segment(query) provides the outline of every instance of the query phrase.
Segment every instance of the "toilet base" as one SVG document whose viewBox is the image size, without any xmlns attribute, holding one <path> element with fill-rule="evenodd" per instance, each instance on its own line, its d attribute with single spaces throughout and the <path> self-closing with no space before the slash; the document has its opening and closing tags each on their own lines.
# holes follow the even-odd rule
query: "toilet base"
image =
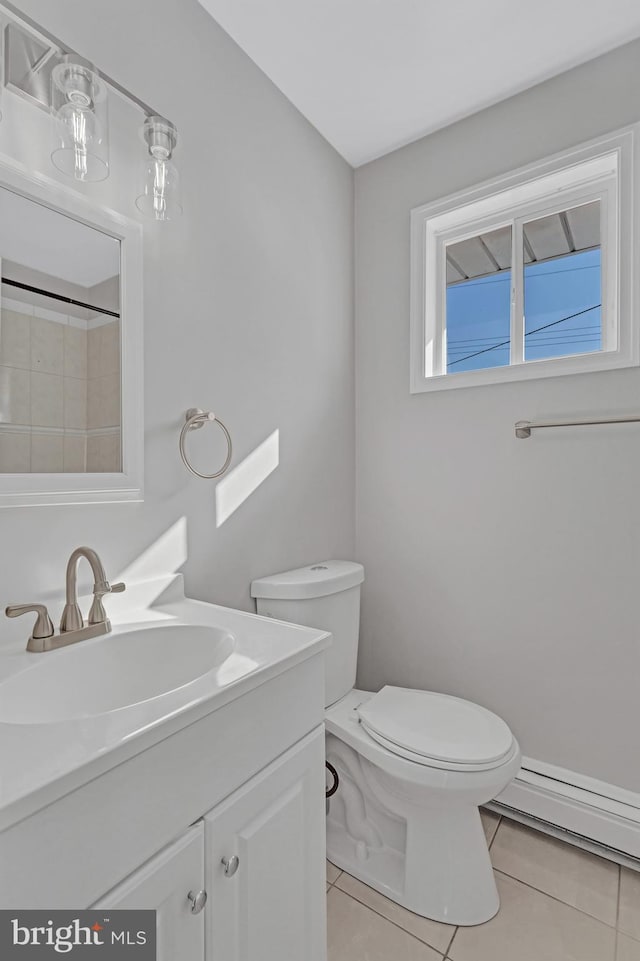
<svg viewBox="0 0 640 961">
<path fill-rule="evenodd" d="M 435 775 L 445 782 L 426 789 L 401 781 L 378 767 L 339 738 L 327 734 L 327 757 L 338 771 L 341 786 L 330 801 L 327 819 L 327 857 L 338 867 L 414 913 L 432 920 L 453 925 L 469 926 L 485 923 L 499 910 L 499 899 L 478 805 L 489 800 L 489 796 L 476 797 L 474 790 L 460 791 L 442 771 Z M 519 765 L 519 752 L 505 773 L 505 783 L 510 780 Z"/>
<path fill-rule="evenodd" d="M 435 921 L 453 925 L 468 926 L 480 924 L 492 918 L 499 909 L 499 899 L 478 809 L 470 815 L 475 814 L 481 837 L 476 830 L 476 818 L 456 819 L 455 825 L 446 817 L 446 830 L 442 831 L 442 819 L 432 818 L 430 830 L 417 839 L 408 835 L 409 850 L 414 853 L 408 864 L 405 853 L 384 845 L 376 850 L 368 849 L 365 843 L 356 841 L 350 836 L 344 823 L 330 814 L 327 823 L 327 857 L 336 866 L 412 912 Z M 451 845 L 450 829 L 463 831 L 467 837 L 467 845 L 463 853 L 458 834 Z M 473 843 L 469 847 L 469 834 L 473 835 Z"/>
</svg>

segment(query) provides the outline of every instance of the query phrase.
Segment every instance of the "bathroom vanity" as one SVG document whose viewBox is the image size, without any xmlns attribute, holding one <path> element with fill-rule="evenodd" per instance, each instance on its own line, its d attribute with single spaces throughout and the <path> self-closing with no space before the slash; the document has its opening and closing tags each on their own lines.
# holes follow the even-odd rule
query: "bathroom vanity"
<svg viewBox="0 0 640 961">
<path fill-rule="evenodd" d="M 0 658 L 0 906 L 4 908 L 95 908 L 100 920 L 113 908 L 154 908 L 157 912 L 158 960 L 201 961 L 321 961 L 325 960 L 324 777 L 324 652 L 329 634 L 185 599 L 180 575 L 140 586 L 110 603 L 114 633 L 40 656 L 16 650 Z M 20 696 L 32 687 L 33 698 Z"/>
</svg>

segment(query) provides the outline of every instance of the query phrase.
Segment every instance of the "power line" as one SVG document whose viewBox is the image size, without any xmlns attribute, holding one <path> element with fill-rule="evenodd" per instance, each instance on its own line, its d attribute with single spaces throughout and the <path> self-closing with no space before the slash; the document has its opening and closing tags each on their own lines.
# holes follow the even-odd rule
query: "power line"
<svg viewBox="0 0 640 961">
<path fill-rule="evenodd" d="M 570 315 L 568 315 L 556 321 L 539 327 L 525 334 L 525 338 L 539 332 L 586 313 L 599 308 L 602 304 L 598 304 Z M 447 368 L 453 366 L 472 358 L 510 344 L 510 340 L 506 340 L 494 346 L 488 347 L 451 362 L 447 364 Z"/>
<path fill-rule="evenodd" d="M 570 330 L 565 332 L 552 332 L 549 334 L 542 333 L 536 336 L 537 339 L 529 341 L 530 346 L 538 346 L 544 344 L 548 344 L 596 341 L 600 341 L 600 333 L 596 334 L 574 333 Z M 463 353 L 470 349 L 467 347 L 456 347 L 448 349 L 448 353 L 455 354 Z"/>
<path fill-rule="evenodd" d="M 558 344 L 585 343 L 599 343 L 600 339 L 597 335 L 587 337 L 567 338 L 550 338 L 533 342 L 527 342 L 527 350 L 533 349 L 542 346 L 550 346 Z M 452 351 L 448 353 L 454 358 L 464 360 L 465 358 L 460 356 L 461 351 Z M 509 345 L 498 347 L 496 344 L 496 350 L 510 350 Z"/>
<path fill-rule="evenodd" d="M 482 342 L 484 341 L 495 342 L 495 336 L 480 337 L 465 339 L 447 339 L 447 345 L 450 346 L 453 344 L 460 345 L 466 344 L 468 349 L 469 346 L 478 347 L 484 346 Z M 575 327 L 571 327 L 567 333 L 576 333 L 591 330 L 600 330 L 600 324 L 594 324 Z"/>
<path fill-rule="evenodd" d="M 556 337 L 552 336 L 546 337 L 543 335 L 541 339 L 537 339 L 533 341 L 528 342 L 530 346 L 538 346 L 542 344 L 567 343 L 578 342 L 600 341 L 600 336 L 595 334 L 591 335 L 563 336 L 561 331 L 560 336 Z"/>
</svg>

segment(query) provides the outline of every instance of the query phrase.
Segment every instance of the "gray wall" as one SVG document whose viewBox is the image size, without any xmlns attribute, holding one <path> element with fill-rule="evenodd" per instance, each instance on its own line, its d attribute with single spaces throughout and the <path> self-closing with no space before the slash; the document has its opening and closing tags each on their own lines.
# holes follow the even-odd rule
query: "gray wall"
<svg viewBox="0 0 640 961">
<path fill-rule="evenodd" d="M 328 556 L 351 556 L 354 550 L 353 297 L 353 172 L 194 0 L 110 0 L 104 5 L 78 0 L 22 0 L 20 8 L 176 123 L 182 140 L 177 155 L 183 177 L 185 216 L 177 223 L 144 227 L 144 317 L 130 319 L 145 326 L 145 447 L 146 493 L 144 504 L 0 510 L 0 603 L 42 598 L 63 588 L 66 557 L 82 542 L 99 549 L 111 578 L 137 560 L 140 575 L 173 569 L 184 562 L 183 523 L 185 517 L 189 555 L 184 570 L 191 595 L 251 610 L 248 584 L 253 577 Z M 184 410 L 193 405 L 212 407 L 227 424 L 235 442 L 235 464 L 279 428 L 280 466 L 222 526 L 216 529 L 214 484 L 189 476 L 179 460 L 177 442 Z M 112 102 L 112 177 L 103 184 L 86 188 L 83 192 L 132 216 L 144 152 L 135 123 L 125 137 L 118 131 L 130 119 L 115 97 Z M 0 124 L 0 148 L 53 177 L 45 144 L 38 144 L 26 114 L 11 136 L 10 117 Z M 199 463 L 213 469 L 215 430 L 193 437 Z M 28 634 L 29 623 L 1 620 L 0 641 Z"/>
<path fill-rule="evenodd" d="M 358 683 L 372 690 L 388 682 L 453 693 L 480 702 L 506 717 L 529 756 L 640 792 L 637 757 L 640 612 L 639 521 L 640 429 L 630 426 L 547 432 L 525 442 L 513 439 L 514 421 L 545 416 L 637 410 L 640 400 L 640 372 L 636 369 L 414 395 L 409 394 L 409 209 L 640 119 L 640 43 L 633 43 L 356 170 L 357 554 L 366 569 Z"/>
</svg>

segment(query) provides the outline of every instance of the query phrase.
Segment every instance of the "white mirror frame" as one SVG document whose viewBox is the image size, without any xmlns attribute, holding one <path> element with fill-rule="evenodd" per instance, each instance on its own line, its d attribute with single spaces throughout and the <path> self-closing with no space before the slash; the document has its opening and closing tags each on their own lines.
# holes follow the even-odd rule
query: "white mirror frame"
<svg viewBox="0 0 640 961">
<path fill-rule="evenodd" d="M 0 156 L 0 186 L 46 206 L 81 223 L 104 232 L 120 241 L 121 261 L 121 435 L 123 472 L 117 473 L 80 473 L 0 474 L 0 508 L 33 506 L 143 501 L 144 432 L 143 427 L 143 319 L 142 226 L 133 220 L 99 206 L 48 177 L 28 172 L 21 166 Z"/>
</svg>

